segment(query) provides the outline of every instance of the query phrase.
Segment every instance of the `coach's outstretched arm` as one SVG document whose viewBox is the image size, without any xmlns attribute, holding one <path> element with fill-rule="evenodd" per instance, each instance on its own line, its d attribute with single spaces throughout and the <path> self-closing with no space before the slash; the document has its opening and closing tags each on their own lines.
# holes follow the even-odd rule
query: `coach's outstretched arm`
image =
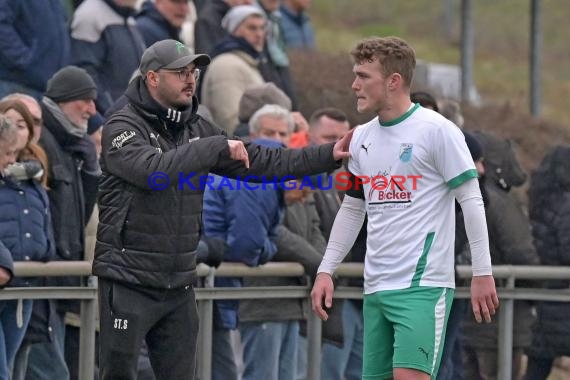
<svg viewBox="0 0 570 380">
<path fill-rule="evenodd" d="M 453 190 L 454 195 L 462 208 L 467 236 L 469 241 L 472 259 L 471 303 L 475 318 L 480 323 L 484 319 L 487 323 L 491 322 L 491 316 L 495 314 L 495 310 L 500 305 L 496 291 L 494 279 L 492 275 L 492 270 L 487 227 L 485 216 L 484 206 L 477 179 L 475 178 L 467 181 Z"/>
<path fill-rule="evenodd" d="M 364 221 L 366 213 L 365 206 L 365 200 L 353 197 L 347 194 L 344 198 L 341 206 L 334 221 L 326 251 L 323 259 L 319 267 L 311 295 L 312 301 L 312 309 L 321 319 L 327 321 L 328 315 L 323 306 L 323 298 L 326 309 L 332 307 L 332 301 L 334 289 L 332 279 L 332 275 L 339 265 L 344 259 L 354 244 Z"/>
</svg>

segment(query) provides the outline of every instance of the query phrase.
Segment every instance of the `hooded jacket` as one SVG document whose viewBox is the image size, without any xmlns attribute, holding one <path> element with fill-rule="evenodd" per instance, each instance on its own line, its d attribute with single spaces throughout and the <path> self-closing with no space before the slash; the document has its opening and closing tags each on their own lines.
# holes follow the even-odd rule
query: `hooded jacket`
<svg viewBox="0 0 570 380">
<path fill-rule="evenodd" d="M 199 10 L 197 20 L 195 26 L 195 49 L 196 53 L 201 53 L 210 54 L 217 43 L 228 35 L 227 31 L 221 26 L 221 22 L 226 13 L 230 10 L 230 6 L 223 0 L 209 0 L 204 2 L 203 7 Z"/>
<path fill-rule="evenodd" d="M 71 25 L 71 45 L 72 63 L 87 70 L 97 84 L 98 96 L 96 103 L 98 111 L 103 114 L 123 93 L 127 87 L 129 80 L 138 67 L 145 48 L 143 39 L 135 25 L 134 14 L 134 9 L 124 6 L 119 6 L 112 0 L 86 0 L 76 9 Z"/>
<path fill-rule="evenodd" d="M 223 132 L 197 114 L 197 99 L 186 109 L 163 108 L 150 95 L 143 80 L 137 77 L 129 86 L 126 93 L 130 103 L 113 115 L 103 129 L 101 166 L 103 173 L 99 191 L 100 216 L 93 268 L 94 275 L 139 286 L 163 289 L 172 289 L 191 285 L 195 278 L 196 250 L 201 229 L 203 190 L 200 181 L 209 173 L 230 177 L 304 175 L 329 170 L 337 165 L 332 158 L 333 144 L 302 150 L 290 150 L 261 147 L 252 143 L 245 143 L 249 157 L 250 169 L 246 169 L 242 162 L 230 159 L 227 138 Z M 159 191 L 153 189 L 153 180 L 160 171 L 163 180 L 168 179 L 169 185 Z"/>
<path fill-rule="evenodd" d="M 259 68 L 259 61 L 260 55 L 245 39 L 232 36 L 228 36 L 217 45 L 212 55 L 213 59 L 201 82 L 201 101 L 211 112 L 214 122 L 231 136 L 239 123 L 239 102 L 244 93 L 248 88 L 265 83 Z"/>
<path fill-rule="evenodd" d="M 156 42 L 166 39 L 180 40 L 180 36 L 181 28 L 178 28 L 170 23 L 157 9 L 153 1 L 148 0 L 144 2 L 140 11 L 135 18 L 137 27 L 145 42 L 146 46 L 150 46 Z"/>
</svg>

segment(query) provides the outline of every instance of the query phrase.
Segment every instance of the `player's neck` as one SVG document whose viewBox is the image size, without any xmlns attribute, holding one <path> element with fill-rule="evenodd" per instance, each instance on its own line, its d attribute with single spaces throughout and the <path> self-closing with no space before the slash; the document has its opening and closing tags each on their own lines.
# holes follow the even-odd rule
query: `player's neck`
<svg viewBox="0 0 570 380">
<path fill-rule="evenodd" d="M 382 122 L 389 122 L 399 118 L 407 112 L 409 111 L 412 106 L 412 103 L 409 98 L 405 98 L 398 101 L 388 104 L 386 108 L 379 111 L 378 114 L 379 120 Z"/>
</svg>

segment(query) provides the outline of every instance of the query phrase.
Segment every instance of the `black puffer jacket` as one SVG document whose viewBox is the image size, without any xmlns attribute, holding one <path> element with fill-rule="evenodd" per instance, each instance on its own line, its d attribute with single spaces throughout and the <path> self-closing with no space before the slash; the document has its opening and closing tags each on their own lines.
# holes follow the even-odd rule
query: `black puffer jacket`
<svg viewBox="0 0 570 380">
<path fill-rule="evenodd" d="M 537 170 L 532 176 L 529 194 L 530 217 L 535 245 L 543 265 L 562 266 L 570 266 L 570 146 L 559 146 L 547 155 Z M 567 319 L 570 314 L 570 304 L 559 302 L 540 302 L 537 306 L 537 321 L 533 330 L 533 341 L 529 351 L 529 356 L 551 358 L 563 355 L 570 355 L 570 324 Z M 545 285 L 550 288 L 568 290 L 570 285 L 569 281 L 548 281 Z"/>
<path fill-rule="evenodd" d="M 333 161 L 331 144 L 303 150 L 269 149 L 246 142 L 251 168 L 246 170 L 242 162 L 230 159 L 227 139 L 223 132 L 195 113 L 197 100 L 191 109 L 181 110 L 165 109 L 151 98 L 142 80 L 138 78 L 132 82 L 126 93 L 130 103 L 111 117 L 103 130 L 101 164 L 103 172 L 99 195 L 100 216 L 93 268 L 94 275 L 142 286 L 165 289 L 182 287 L 193 283 L 195 272 L 196 249 L 200 235 L 203 191 L 200 187 L 200 177 L 211 173 L 234 178 L 238 176 L 301 176 L 330 170 L 338 164 Z M 153 191 L 148 182 L 157 171 L 169 177 L 170 185 L 162 191 Z M 195 173 L 187 182 L 180 180 L 179 172 L 185 177 Z M 178 122 L 170 121 L 173 114 Z"/>
</svg>

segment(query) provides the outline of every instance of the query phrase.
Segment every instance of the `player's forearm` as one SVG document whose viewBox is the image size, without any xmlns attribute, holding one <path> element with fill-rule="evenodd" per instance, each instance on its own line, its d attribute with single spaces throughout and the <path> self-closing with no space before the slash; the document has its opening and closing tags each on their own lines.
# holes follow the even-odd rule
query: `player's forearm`
<svg viewBox="0 0 570 380">
<path fill-rule="evenodd" d="M 364 200 L 355 198 L 346 195 L 334 221 L 326 251 L 317 273 L 327 273 L 332 275 L 339 265 L 344 259 L 352 247 L 358 235 L 365 217 L 366 213 L 364 204 Z"/>
<path fill-rule="evenodd" d="M 472 259 L 472 268 L 473 276 L 477 276 L 492 275 L 492 270 L 486 219 L 485 214 L 484 206 L 477 180 L 472 179 L 453 190 L 454 194 L 461 206 L 463 212 L 466 232 L 469 241 Z"/>
</svg>

